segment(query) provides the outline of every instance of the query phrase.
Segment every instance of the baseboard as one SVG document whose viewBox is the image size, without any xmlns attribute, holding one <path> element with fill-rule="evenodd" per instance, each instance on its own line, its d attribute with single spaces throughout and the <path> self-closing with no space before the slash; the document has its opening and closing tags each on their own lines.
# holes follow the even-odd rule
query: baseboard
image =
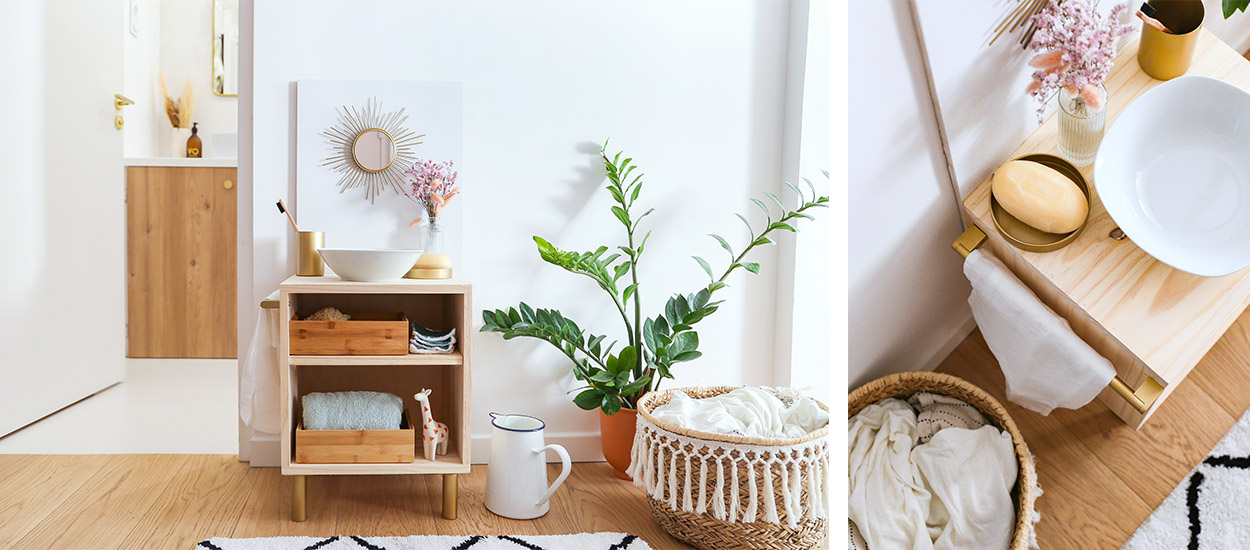
<svg viewBox="0 0 1250 550">
<path fill-rule="evenodd" d="M 254 432 L 249 441 L 249 466 L 254 467 L 280 467 L 281 463 L 280 443 L 278 435 L 259 432 Z"/>
<path fill-rule="evenodd" d="M 548 444 L 559 444 L 565 447 L 574 462 L 604 462 L 598 432 L 574 432 L 572 433 L 547 433 L 545 439 Z M 280 467 L 280 447 L 278 435 L 255 433 L 250 440 L 250 467 Z M 471 463 L 476 464 L 487 464 L 490 452 L 490 434 L 474 434 L 471 439 Z M 547 458 L 548 462 L 559 462 L 558 456 L 553 453 L 548 453 Z"/>
<path fill-rule="evenodd" d="M 568 432 L 562 433 L 545 433 L 545 440 L 547 444 L 558 444 L 563 446 L 568 452 L 573 462 L 601 462 L 605 460 L 602 453 L 599 432 Z M 476 464 L 487 464 L 490 454 L 490 434 L 474 434 L 471 439 L 471 463 Z M 547 462 L 559 462 L 559 457 L 553 453 L 547 453 Z"/>
</svg>

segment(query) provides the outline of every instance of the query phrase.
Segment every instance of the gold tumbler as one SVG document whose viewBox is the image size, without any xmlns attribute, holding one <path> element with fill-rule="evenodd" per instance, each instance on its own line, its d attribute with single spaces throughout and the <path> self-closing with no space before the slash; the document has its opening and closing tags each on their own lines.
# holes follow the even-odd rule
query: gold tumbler
<svg viewBox="0 0 1250 550">
<path fill-rule="evenodd" d="M 296 276 L 324 276 L 324 262 L 317 249 L 324 247 L 324 233 L 319 231 L 299 231 L 297 238 L 297 267 Z"/>
<path fill-rule="evenodd" d="M 1204 8 L 1202 0 L 1154 0 L 1148 3 L 1157 10 L 1155 18 L 1175 34 L 1164 33 L 1149 25 L 1143 24 L 1137 59 L 1140 67 L 1147 75 L 1159 80 L 1169 80 L 1182 75 L 1188 70 L 1191 64 L 1204 16 Z"/>
</svg>

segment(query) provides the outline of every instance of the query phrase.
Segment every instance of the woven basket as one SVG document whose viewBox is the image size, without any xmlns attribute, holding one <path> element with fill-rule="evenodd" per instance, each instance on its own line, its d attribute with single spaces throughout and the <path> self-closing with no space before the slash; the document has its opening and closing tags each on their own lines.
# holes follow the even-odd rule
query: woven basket
<svg viewBox="0 0 1250 550">
<path fill-rule="evenodd" d="M 848 419 L 869 405 L 887 398 L 905 398 L 919 392 L 936 393 L 961 400 L 975 407 L 994 425 L 1010 434 L 1018 464 L 1018 479 L 1011 495 L 1016 502 L 1016 522 L 1014 535 L 1008 550 L 1027 550 L 1031 539 L 1033 508 L 1035 497 L 1036 473 L 1030 453 L 1018 428 L 1004 407 L 985 391 L 958 377 L 934 372 L 904 372 L 883 377 L 868 383 L 851 392 L 848 397 Z"/>
<path fill-rule="evenodd" d="M 826 536 L 825 483 L 828 467 L 827 426 L 804 436 L 792 438 L 758 438 L 709 433 L 687 429 L 653 417 L 651 411 L 669 401 L 674 391 L 682 391 L 693 398 L 705 398 L 733 391 L 737 386 L 680 388 L 649 393 L 639 402 L 637 432 L 630 471 L 638 485 L 645 485 L 651 510 L 659 525 L 674 537 L 699 548 L 714 550 L 786 550 L 816 548 Z M 646 479 L 644 463 L 666 466 L 654 480 Z M 764 457 L 782 457 L 783 463 L 763 464 L 749 460 Z M 718 470 L 728 479 L 720 488 L 714 481 Z M 796 496 L 788 510 L 782 494 L 786 492 Z M 749 517 L 752 493 L 756 493 L 756 508 Z M 827 412 L 827 405 L 817 402 Z"/>
</svg>

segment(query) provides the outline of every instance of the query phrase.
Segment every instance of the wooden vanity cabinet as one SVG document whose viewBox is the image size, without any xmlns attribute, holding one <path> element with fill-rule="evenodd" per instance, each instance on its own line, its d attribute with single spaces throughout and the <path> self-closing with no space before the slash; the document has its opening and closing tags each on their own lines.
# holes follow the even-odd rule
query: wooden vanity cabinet
<svg viewBox="0 0 1250 550">
<path fill-rule="evenodd" d="M 128 357 L 141 358 L 237 358 L 237 235 L 237 167 L 131 166 L 127 168 L 126 210 L 127 214 L 127 297 Z"/>
</svg>

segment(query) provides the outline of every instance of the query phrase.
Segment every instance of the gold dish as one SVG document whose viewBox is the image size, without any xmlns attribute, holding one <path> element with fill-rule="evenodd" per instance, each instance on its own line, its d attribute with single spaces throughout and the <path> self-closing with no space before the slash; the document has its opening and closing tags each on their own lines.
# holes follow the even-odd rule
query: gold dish
<svg viewBox="0 0 1250 550">
<path fill-rule="evenodd" d="M 1084 228 L 1088 220 L 1088 213 L 1085 221 L 1074 231 L 1060 234 L 1043 232 L 1026 224 L 1006 211 L 998 202 L 991 191 L 991 215 L 996 228 L 1006 241 L 1023 250 L 1034 252 L 1047 252 L 1059 249 L 1073 242 Z M 1056 170 L 1075 183 L 1087 199 L 1087 203 L 1092 207 L 1092 200 L 1088 185 L 1080 171 L 1068 161 L 1057 156 L 1048 154 L 1032 154 L 1013 159 L 1035 162 Z"/>
</svg>

